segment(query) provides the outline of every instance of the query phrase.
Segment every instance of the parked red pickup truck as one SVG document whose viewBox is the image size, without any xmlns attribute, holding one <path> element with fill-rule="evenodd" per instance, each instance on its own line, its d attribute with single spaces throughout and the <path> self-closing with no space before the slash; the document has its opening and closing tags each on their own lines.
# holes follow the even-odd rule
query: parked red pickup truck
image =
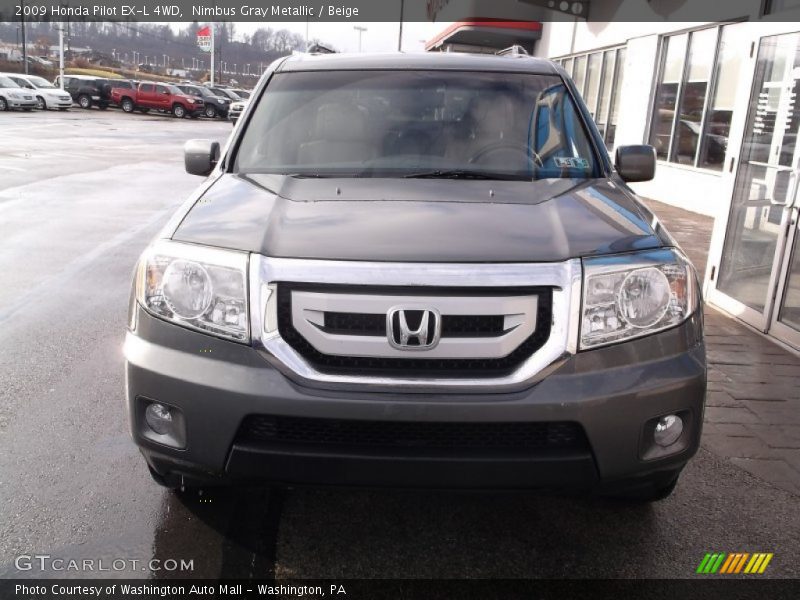
<svg viewBox="0 0 800 600">
<path fill-rule="evenodd" d="M 131 113 L 138 109 L 145 113 L 152 109 L 170 112 L 177 118 L 188 116 L 195 118 L 201 115 L 204 109 L 204 101 L 200 98 L 187 95 L 174 85 L 161 83 L 140 83 L 137 89 L 126 89 L 120 88 L 112 90 L 112 102 L 119 104 L 125 112 Z"/>
</svg>

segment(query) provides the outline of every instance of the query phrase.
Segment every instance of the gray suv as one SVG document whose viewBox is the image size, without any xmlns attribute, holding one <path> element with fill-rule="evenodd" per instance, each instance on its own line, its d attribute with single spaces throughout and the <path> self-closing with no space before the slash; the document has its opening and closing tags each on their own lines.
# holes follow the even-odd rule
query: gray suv
<svg viewBox="0 0 800 600">
<path fill-rule="evenodd" d="M 132 434 L 157 482 L 173 488 L 255 480 L 273 483 L 468 488 L 573 488 L 645 501 L 666 497 L 698 447 L 707 385 L 700 291 L 694 269 L 668 233 L 626 183 L 653 178 L 656 157 L 650 146 L 620 146 L 613 166 L 589 113 L 563 69 L 546 60 L 519 56 L 442 55 L 297 55 L 276 61 L 264 75 L 225 149 L 214 142 L 193 139 L 185 147 L 186 170 L 208 177 L 143 254 L 136 270 L 125 346 L 127 399 Z"/>
</svg>

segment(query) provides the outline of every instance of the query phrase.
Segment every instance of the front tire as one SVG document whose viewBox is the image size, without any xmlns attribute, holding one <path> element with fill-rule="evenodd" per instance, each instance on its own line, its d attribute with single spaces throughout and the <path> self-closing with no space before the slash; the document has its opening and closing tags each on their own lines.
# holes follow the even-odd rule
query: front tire
<svg viewBox="0 0 800 600">
<path fill-rule="evenodd" d="M 177 118 L 184 118 L 186 115 L 186 110 L 183 106 L 179 104 L 175 104 L 172 110 L 172 114 Z"/>
<path fill-rule="evenodd" d="M 40 110 L 47 110 L 48 108 L 46 102 L 44 98 L 40 96 L 37 96 L 37 109 Z"/>
<path fill-rule="evenodd" d="M 124 98 L 121 103 L 121 107 L 124 112 L 128 113 L 132 113 L 135 109 L 135 105 L 133 101 L 129 98 Z"/>
<path fill-rule="evenodd" d="M 7 102 L 4 98 L 0 97 L 0 112 L 6 111 L 8 110 L 8 106 Z"/>
<path fill-rule="evenodd" d="M 208 118 L 212 119 L 216 117 L 217 115 L 217 111 L 215 107 L 211 105 L 210 105 L 205 108 L 205 116 Z"/>
<path fill-rule="evenodd" d="M 90 109 L 92 105 L 92 99 L 87 95 L 83 94 L 79 96 L 78 101 L 79 106 L 83 109 Z"/>
</svg>

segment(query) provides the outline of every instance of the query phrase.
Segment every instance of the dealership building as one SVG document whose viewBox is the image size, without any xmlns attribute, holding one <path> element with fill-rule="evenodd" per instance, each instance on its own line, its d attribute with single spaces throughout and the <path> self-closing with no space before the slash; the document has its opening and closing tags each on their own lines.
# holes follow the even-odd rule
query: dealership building
<svg viewBox="0 0 800 600">
<path fill-rule="evenodd" d="M 797 143 L 800 115 L 796 100 L 800 78 L 800 0 L 727 0 L 715 7 L 717 21 L 693 21 L 695 3 L 672 0 L 637 1 L 637 20 L 619 21 L 627 0 L 605 3 L 584 3 L 589 19 L 577 18 L 531 6 L 524 24 L 498 20 L 458 19 L 427 44 L 429 50 L 486 52 L 516 43 L 530 53 L 556 60 L 571 75 L 598 126 L 610 153 L 619 145 L 647 143 L 655 147 L 658 161 L 655 180 L 631 185 L 640 195 L 715 218 L 704 287 L 707 300 L 782 343 L 800 350 L 800 199 L 800 148 Z M 473 0 L 473 11 L 481 10 L 481 0 Z"/>
</svg>

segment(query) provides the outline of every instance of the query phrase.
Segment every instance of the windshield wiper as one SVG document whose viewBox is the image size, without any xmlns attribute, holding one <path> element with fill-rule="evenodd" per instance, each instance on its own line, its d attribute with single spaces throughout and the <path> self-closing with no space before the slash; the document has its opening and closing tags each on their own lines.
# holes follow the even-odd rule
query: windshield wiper
<svg viewBox="0 0 800 600">
<path fill-rule="evenodd" d="M 532 177 L 520 174 L 461 169 L 452 169 L 448 170 L 435 170 L 425 171 L 404 175 L 403 178 L 436 179 L 462 179 L 487 180 L 530 181 Z"/>
</svg>

